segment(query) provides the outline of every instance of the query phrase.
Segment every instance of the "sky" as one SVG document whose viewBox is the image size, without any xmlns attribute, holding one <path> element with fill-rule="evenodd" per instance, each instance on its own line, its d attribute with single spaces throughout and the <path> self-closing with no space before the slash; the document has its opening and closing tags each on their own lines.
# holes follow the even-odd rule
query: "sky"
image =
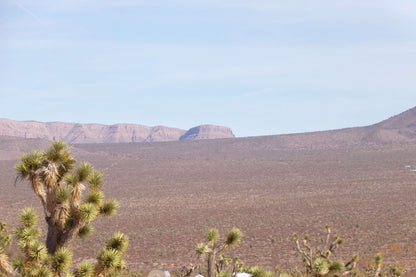
<svg viewBox="0 0 416 277">
<path fill-rule="evenodd" d="M 416 106 L 416 1 L 412 0 L 321 0 L 220 0 L 0 0 L 0 118 L 19 120 L 55 121 L 104 124 L 131 123 L 153 126 L 161 125 L 185 129 L 204 124 L 228 126 L 239 137 L 307 132 L 370 125 L 378 122 Z"/>
</svg>

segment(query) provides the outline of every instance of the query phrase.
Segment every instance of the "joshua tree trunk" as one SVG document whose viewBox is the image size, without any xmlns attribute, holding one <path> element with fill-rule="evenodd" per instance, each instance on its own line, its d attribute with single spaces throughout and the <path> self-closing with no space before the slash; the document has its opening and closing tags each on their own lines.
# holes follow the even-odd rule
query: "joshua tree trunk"
<svg viewBox="0 0 416 277">
<path fill-rule="evenodd" d="M 58 226 L 48 223 L 48 228 L 46 242 L 46 247 L 48 251 L 49 254 L 53 254 L 57 250 L 59 241 L 60 240 L 59 235 L 59 230 Z"/>
<path fill-rule="evenodd" d="M 210 253 L 209 252 L 208 259 L 208 264 L 207 262 L 208 268 L 208 276 L 206 277 L 215 277 L 215 250 Z"/>
</svg>

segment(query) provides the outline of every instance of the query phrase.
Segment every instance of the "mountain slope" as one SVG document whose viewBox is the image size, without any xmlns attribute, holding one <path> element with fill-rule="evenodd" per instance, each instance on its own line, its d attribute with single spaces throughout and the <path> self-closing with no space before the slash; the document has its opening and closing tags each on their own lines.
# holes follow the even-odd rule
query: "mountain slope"
<svg viewBox="0 0 416 277">
<path fill-rule="evenodd" d="M 68 123 L 60 122 L 48 122 L 46 123 L 34 121 L 17 121 L 6 119 L 0 119 L 0 136 L 9 136 L 27 138 L 33 138 L 49 140 L 61 139 L 69 143 L 99 143 L 142 142 L 165 141 L 177 141 L 180 137 L 186 133 L 186 130 L 161 126 L 150 127 L 136 124 L 116 124 L 112 125 Z M 215 130 L 227 127 L 212 126 L 212 129 L 208 131 L 207 136 L 210 138 L 216 138 Z M 231 131 L 227 136 L 220 137 L 234 137 Z M 199 139 L 197 136 L 193 139 Z"/>
</svg>

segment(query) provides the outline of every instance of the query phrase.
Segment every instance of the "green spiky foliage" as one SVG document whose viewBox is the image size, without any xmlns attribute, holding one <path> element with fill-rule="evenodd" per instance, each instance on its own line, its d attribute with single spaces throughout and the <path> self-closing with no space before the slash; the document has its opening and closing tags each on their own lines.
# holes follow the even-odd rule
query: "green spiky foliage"
<svg viewBox="0 0 416 277">
<path fill-rule="evenodd" d="M 97 263 L 95 267 L 95 274 L 98 276 L 102 275 L 107 276 L 113 274 L 117 274 L 121 272 L 125 267 L 124 255 L 126 250 L 128 246 L 129 241 L 128 237 L 123 234 L 119 232 L 115 232 L 110 240 L 107 241 L 106 246 L 102 249 L 100 254 L 97 259 Z"/>
<path fill-rule="evenodd" d="M 208 277 L 213 277 L 221 272 L 224 276 L 228 274 L 224 269 L 224 265 L 229 263 L 230 261 L 221 254 L 227 249 L 234 246 L 238 245 L 243 237 L 243 233 L 237 228 L 233 228 L 227 233 L 226 238 L 221 242 L 219 232 L 216 228 L 211 228 L 206 232 L 205 237 L 206 242 L 199 243 L 196 248 L 196 254 L 200 257 L 205 257 L 207 264 L 207 273 Z"/>
<path fill-rule="evenodd" d="M 247 270 L 252 276 L 253 277 L 275 277 L 275 272 L 265 270 L 265 269 L 259 266 L 255 266 L 251 267 Z"/>
<path fill-rule="evenodd" d="M 333 235 L 330 225 L 326 225 L 325 228 L 327 233 L 324 245 L 321 247 L 317 246 L 317 247 L 312 246 L 309 235 L 305 235 L 302 244 L 299 240 L 299 235 L 294 234 L 294 239 L 298 252 L 301 254 L 305 268 L 306 274 L 313 276 L 333 276 L 346 275 L 352 272 L 356 266 L 358 259 L 358 255 L 354 255 L 347 263 L 341 261 L 333 260 L 334 253 L 337 248 L 345 242 L 338 234 Z"/>
<path fill-rule="evenodd" d="M 66 248 L 59 248 L 53 255 L 48 253 L 45 245 L 38 241 L 38 239 L 41 234 L 40 230 L 37 226 L 38 216 L 33 208 L 26 208 L 21 212 L 20 219 L 20 226 L 14 230 L 15 235 L 18 240 L 18 245 L 24 257 L 16 257 L 13 262 L 13 267 L 18 274 L 25 277 L 44 276 L 64 276 L 72 262 L 72 251 Z"/>
<path fill-rule="evenodd" d="M 20 226 L 16 228 L 14 232 L 23 256 L 15 258 L 11 264 L 7 259 L 7 268 L 3 265 L 0 254 L 0 276 L 11 276 L 36 277 L 40 276 L 61 277 L 67 276 L 80 277 L 107 276 L 118 276 L 119 273 L 123 273 L 125 267 L 124 256 L 129 242 L 128 237 L 118 231 L 113 234 L 101 251 L 95 264 L 88 262 L 82 262 L 73 272 L 69 271 L 72 264 L 73 253 L 70 248 L 62 247 L 58 248 L 53 254 L 48 253 L 45 245 L 38 240 L 41 234 L 40 230 L 37 226 L 38 217 L 35 211 L 31 208 L 25 208 L 20 215 Z M 0 245 L 10 245 L 10 237 L 7 233 L 7 225 L 0 224 L 2 232 L 0 234 Z M 4 256 L 8 259 L 8 255 Z"/>
<path fill-rule="evenodd" d="M 382 253 L 377 253 L 375 257 L 375 261 L 376 271 L 375 269 L 374 277 L 376 277 L 380 276 L 381 268 L 383 261 L 383 257 Z"/>
<path fill-rule="evenodd" d="M 0 275 L 1 277 L 3 273 L 6 276 L 11 276 L 13 272 L 12 264 L 11 263 L 8 254 L 8 247 L 10 246 L 11 242 L 11 236 L 8 231 L 7 224 L 3 222 L 0 222 Z"/>
<path fill-rule="evenodd" d="M 106 200 L 103 192 L 101 189 L 103 182 L 102 174 L 94 168 L 91 164 L 84 162 L 75 167 L 76 161 L 71 155 L 70 149 L 67 144 L 60 140 L 52 143 L 52 146 L 47 150 L 42 152 L 36 151 L 22 155 L 19 163 L 14 166 L 17 173 L 17 179 L 28 180 L 34 192 L 41 202 L 48 227 L 46 242 L 46 248 L 51 255 L 61 247 L 68 247 L 74 240 L 78 236 L 84 238 L 94 230 L 90 224 L 98 215 L 110 216 L 115 214 L 119 206 L 117 200 Z"/>
<path fill-rule="evenodd" d="M 74 272 L 74 276 L 77 277 L 90 277 L 94 276 L 94 272 L 95 272 L 94 268 L 94 264 L 93 264 L 89 262 L 82 262 Z"/>
</svg>

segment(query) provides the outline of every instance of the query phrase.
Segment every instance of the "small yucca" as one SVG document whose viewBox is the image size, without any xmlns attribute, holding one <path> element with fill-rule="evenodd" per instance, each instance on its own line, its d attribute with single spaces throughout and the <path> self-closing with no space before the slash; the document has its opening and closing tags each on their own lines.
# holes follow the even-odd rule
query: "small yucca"
<svg viewBox="0 0 416 277">
<path fill-rule="evenodd" d="M 328 274 L 329 270 L 329 266 L 330 266 L 327 259 L 320 258 L 316 258 L 313 262 L 313 268 L 314 272 L 315 272 L 319 275 L 324 275 Z"/>
<path fill-rule="evenodd" d="M 377 266 L 381 265 L 383 261 L 383 257 L 382 253 L 377 253 L 375 257 L 375 263 Z"/>
<path fill-rule="evenodd" d="M 20 219 L 20 220 L 24 227 L 30 228 L 31 227 L 37 224 L 38 220 L 38 216 L 33 208 L 26 208 L 21 212 Z"/>
<path fill-rule="evenodd" d="M 102 205 L 104 198 L 104 193 L 101 191 L 97 189 L 93 190 L 87 195 L 86 200 L 87 203 L 91 203 L 94 204 L 99 207 L 100 206 Z"/>
<path fill-rule="evenodd" d="M 210 242 L 214 242 L 218 240 L 219 238 L 219 233 L 218 229 L 214 228 L 212 228 L 208 230 L 205 236 L 205 239 Z"/>
<path fill-rule="evenodd" d="M 53 273 L 52 272 L 49 268 L 45 267 L 38 267 L 36 270 L 36 274 L 33 276 L 42 277 L 53 277 Z"/>
<path fill-rule="evenodd" d="M 57 204 L 62 204 L 68 201 L 70 196 L 70 192 L 69 192 L 68 188 L 64 187 L 60 187 L 57 192 L 56 200 Z"/>
<path fill-rule="evenodd" d="M 209 250 L 207 245 L 203 243 L 199 243 L 196 248 L 196 254 L 199 256 L 203 255 L 207 253 L 208 253 Z"/>
<path fill-rule="evenodd" d="M 105 249 L 100 256 L 99 261 L 103 268 L 106 269 L 115 269 L 120 266 L 121 260 L 121 258 L 119 252 L 113 249 Z"/>
<path fill-rule="evenodd" d="M 89 262 L 82 262 L 75 271 L 74 274 L 75 277 L 92 277 L 94 274 L 94 265 Z"/>
<path fill-rule="evenodd" d="M 40 235 L 40 230 L 37 228 L 28 228 L 20 227 L 16 229 L 14 233 L 18 239 L 18 242 L 19 246 L 23 247 L 29 246 L 36 241 L 37 241 L 37 239 Z"/>
<path fill-rule="evenodd" d="M 234 246 L 240 243 L 242 236 L 243 238 L 243 233 L 237 228 L 234 227 L 233 229 L 228 232 L 226 240 L 226 244 L 230 246 Z"/>
<path fill-rule="evenodd" d="M 37 242 L 33 242 L 30 246 L 29 244 L 28 254 L 29 258 L 33 260 L 39 261 L 43 261 L 44 260 L 48 257 L 48 253 L 46 247 L 40 243 L 36 241 Z"/>
<path fill-rule="evenodd" d="M 123 252 L 127 249 L 129 241 L 127 236 L 120 232 L 116 232 L 111 239 L 107 242 L 106 247 L 108 249 L 113 249 L 119 252 L 120 253 L 125 253 Z"/>
<path fill-rule="evenodd" d="M 70 266 L 72 262 L 73 252 L 69 249 L 64 247 L 57 249 L 53 256 L 51 265 L 55 272 L 60 273 L 67 271 Z"/>
<path fill-rule="evenodd" d="M 91 221 L 98 215 L 99 211 L 94 204 L 90 203 L 86 203 L 82 205 L 79 210 L 81 219 L 86 222 L 90 222 Z"/>
<path fill-rule="evenodd" d="M 339 261 L 332 261 L 329 267 L 329 270 L 328 275 L 331 276 L 337 275 L 345 269 L 345 266 L 343 262 Z"/>
<path fill-rule="evenodd" d="M 119 202 L 113 199 L 111 200 L 105 201 L 101 207 L 100 208 L 100 213 L 104 215 L 105 216 L 111 216 L 115 214 L 116 214 L 118 207 L 119 209 Z"/>
<path fill-rule="evenodd" d="M 76 172 L 78 179 L 79 182 L 82 182 L 87 181 L 90 175 L 93 171 L 93 166 L 90 164 L 86 162 L 82 162 L 78 168 L 77 168 Z"/>
<path fill-rule="evenodd" d="M 96 170 L 92 170 L 92 171 L 89 176 L 88 180 L 89 186 L 90 184 L 91 189 L 98 189 L 102 186 L 103 182 L 102 173 Z"/>
<path fill-rule="evenodd" d="M 217 276 L 220 277 L 232 277 L 232 273 L 230 271 L 226 270 L 221 270 L 218 274 Z"/>
<path fill-rule="evenodd" d="M 91 235 L 95 230 L 93 226 L 91 224 L 87 224 L 83 226 L 82 226 L 79 231 L 79 236 L 84 239 Z"/>
</svg>

